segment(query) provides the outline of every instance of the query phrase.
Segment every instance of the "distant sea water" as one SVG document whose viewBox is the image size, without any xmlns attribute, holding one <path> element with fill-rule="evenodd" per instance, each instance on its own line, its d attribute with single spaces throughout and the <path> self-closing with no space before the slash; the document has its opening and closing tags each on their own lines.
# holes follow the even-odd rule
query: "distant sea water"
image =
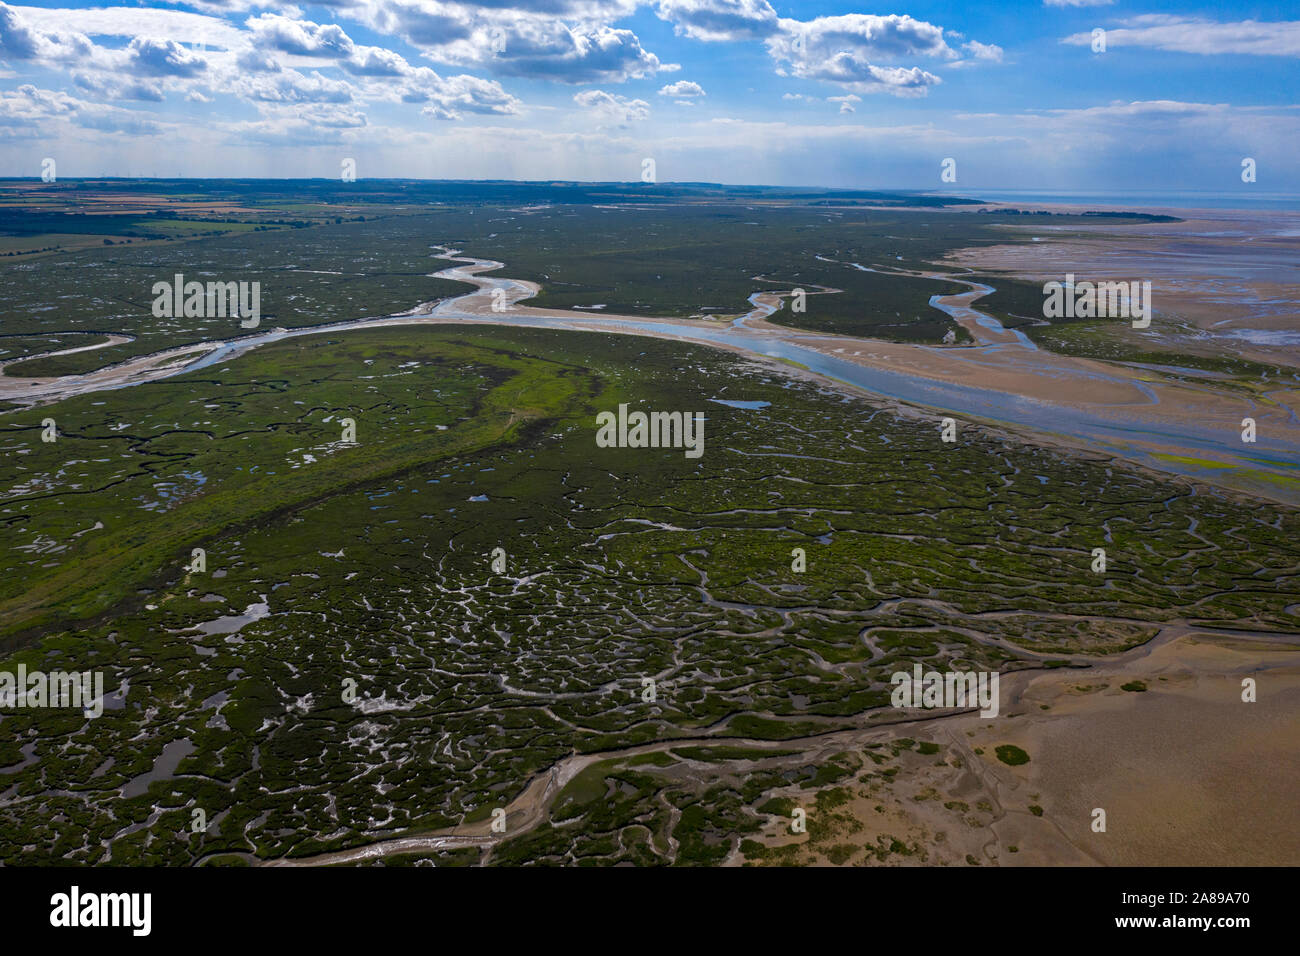
<svg viewBox="0 0 1300 956">
<path fill-rule="evenodd" d="M 1084 204 L 1101 209 L 1112 208 L 1130 209 L 1134 208 L 1229 209 L 1256 211 L 1276 210 L 1285 211 L 1300 211 L 1300 194 L 1258 191 L 1243 183 L 1241 188 L 1226 192 L 1196 191 L 1134 191 L 1090 190 L 1068 191 L 1010 190 L 953 189 L 943 193 L 996 202 L 1013 203 Z"/>
</svg>

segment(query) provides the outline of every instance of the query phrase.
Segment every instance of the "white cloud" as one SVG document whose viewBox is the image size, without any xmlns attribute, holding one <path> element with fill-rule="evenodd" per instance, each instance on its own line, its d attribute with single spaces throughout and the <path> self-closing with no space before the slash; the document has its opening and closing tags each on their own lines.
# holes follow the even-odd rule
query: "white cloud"
<svg viewBox="0 0 1300 956">
<path fill-rule="evenodd" d="M 94 44 L 82 33 L 60 29 L 42 30 L 34 27 L 14 8 L 0 2 L 0 56 L 7 60 L 26 61 L 35 61 L 47 64 L 58 64 L 83 60 L 93 54 Z"/>
<path fill-rule="evenodd" d="M 1300 21 L 1263 22 L 1250 20 L 1235 22 L 1218 22 L 1206 19 L 1160 14 L 1149 14 L 1123 20 L 1121 27 L 1106 29 L 1107 47 L 1129 46 L 1205 55 L 1238 54 L 1293 57 L 1300 56 Z M 1066 44 L 1088 46 L 1093 42 L 1090 32 L 1069 35 L 1061 41 Z"/>
<path fill-rule="evenodd" d="M 854 104 L 861 101 L 861 97 L 854 94 L 849 94 L 842 96 L 831 96 L 826 98 L 828 102 L 839 103 L 840 107 L 839 112 L 842 114 L 851 114 L 856 112 Z"/>
<path fill-rule="evenodd" d="M 624 127 L 635 121 L 646 120 L 649 115 L 649 105 L 645 100 L 627 98 L 600 90 L 588 90 L 574 95 L 574 102 L 584 109 L 594 114 L 602 124 Z"/>
<path fill-rule="evenodd" d="M 570 26 L 545 18 L 518 19 L 505 26 L 475 27 L 466 38 L 428 48 L 424 55 L 433 61 L 489 70 L 499 75 L 527 77 L 571 84 L 619 82 L 646 77 L 670 68 L 641 46 L 639 38 L 632 31 L 604 26 Z"/>
<path fill-rule="evenodd" d="M 160 102 L 165 99 L 165 89 L 163 83 L 157 79 L 143 80 L 123 74 L 78 72 L 73 74 L 73 85 L 79 90 L 102 99 L 149 101 Z"/>
<path fill-rule="evenodd" d="M 765 0 L 658 0 L 656 11 L 660 19 L 673 23 L 676 34 L 698 40 L 715 42 L 760 39 L 773 35 L 778 30 L 778 17 L 772 6 Z"/>
<path fill-rule="evenodd" d="M 980 43 L 979 41 L 970 41 L 962 44 L 962 49 L 975 60 L 994 62 L 1001 62 L 1003 58 L 1003 50 L 1000 46 Z"/>
<path fill-rule="evenodd" d="M 899 96 L 924 96 L 941 78 L 918 67 L 880 66 L 876 61 L 924 56 L 954 61 L 959 55 L 946 43 L 943 28 L 907 16 L 849 15 L 821 17 L 811 21 L 779 20 L 780 33 L 766 40 L 768 51 L 779 66 L 778 74 L 837 83 L 859 93 L 884 92 Z"/>
<path fill-rule="evenodd" d="M 155 77 L 180 77 L 185 78 L 197 76 L 209 67 L 206 59 L 195 54 L 174 40 L 140 37 L 132 40 L 128 48 L 128 68 L 134 72 Z"/>
<path fill-rule="evenodd" d="M 426 58 L 435 62 L 486 70 L 500 76 L 517 76 L 572 84 L 622 82 L 676 69 L 675 65 L 662 63 L 654 53 L 644 49 L 635 32 L 612 25 L 635 12 L 638 0 L 500 0 L 486 4 L 433 0 L 343 0 L 349 14 L 380 34 L 399 37 L 421 50 Z"/>
<path fill-rule="evenodd" d="M 355 127 L 345 124 L 320 122 L 320 116 L 299 117 L 293 116 L 238 123 L 229 127 L 229 133 L 241 145 L 287 147 L 297 150 L 317 146 L 334 146 L 355 141 Z"/>
<path fill-rule="evenodd" d="M 410 68 L 399 88 L 401 101 L 428 104 L 423 111 L 427 115 L 433 115 L 440 119 L 460 119 L 463 113 L 510 115 L 518 112 L 519 102 L 515 97 L 506 92 L 495 82 L 467 75 L 444 77 L 426 67 Z"/>
<path fill-rule="evenodd" d="M 819 55 L 845 51 L 859 57 L 881 60 L 915 56 L 924 56 L 954 59 L 958 55 L 946 44 L 942 27 L 904 15 L 883 15 L 849 14 L 840 16 L 820 17 L 810 21 L 780 20 L 781 36 L 770 39 L 767 44 L 774 54 L 793 60 L 809 59 Z"/>
<path fill-rule="evenodd" d="M 55 131 L 51 126 L 64 124 L 83 129 L 144 135 L 152 135 L 162 131 L 158 123 L 133 111 L 82 100 L 62 92 L 39 89 L 31 84 L 25 84 L 12 91 L 0 91 L 0 138 L 31 137 L 51 140 Z"/>
<path fill-rule="evenodd" d="M 382 47 L 355 47 L 348 58 L 340 62 L 341 68 L 350 73 L 360 76 L 400 76 L 409 69 L 407 62 L 400 54 Z"/>
<path fill-rule="evenodd" d="M 353 42 L 338 24 L 321 25 L 312 22 L 293 19 L 275 14 L 268 13 L 257 17 L 250 17 L 246 22 L 250 32 L 252 45 L 260 49 L 307 57 L 348 57 L 354 50 Z"/>
<path fill-rule="evenodd" d="M 237 54 L 236 63 L 240 70 L 249 73 L 276 73 L 281 71 L 282 67 L 279 61 L 270 51 L 251 47 L 246 47 Z"/>
<path fill-rule="evenodd" d="M 273 74 L 242 77 L 236 80 L 235 91 L 243 98 L 256 102 L 282 104 L 325 103 L 350 103 L 354 97 L 354 89 L 348 82 L 329 79 L 316 70 L 308 75 L 295 70 L 283 70 Z"/>
<path fill-rule="evenodd" d="M 684 98 L 697 97 L 702 97 L 707 94 L 700 85 L 691 81 L 681 80 L 665 86 L 658 91 L 659 95 Z"/>
<path fill-rule="evenodd" d="M 243 99 L 277 121 L 285 121 L 286 109 L 297 119 L 337 128 L 358 128 L 365 119 L 358 106 L 374 100 L 421 105 L 423 114 L 458 120 L 465 114 L 511 115 L 518 111 L 519 101 L 496 82 L 466 75 L 444 77 L 428 67 L 414 67 L 399 54 L 386 48 L 357 45 L 338 24 L 320 24 L 274 13 L 246 18 L 247 29 L 222 38 L 225 50 L 189 48 L 174 38 L 204 25 L 208 18 L 171 11 L 149 11 L 155 22 L 169 28 L 173 37 L 137 36 L 122 48 L 101 47 L 82 34 L 35 30 L 18 11 L 0 4 L 0 55 L 54 65 L 76 62 L 71 84 L 87 95 L 103 99 L 163 101 L 171 91 L 183 95 L 188 102 L 211 102 L 214 96 L 231 95 Z M 254 124 L 249 132 L 265 139 L 268 130 Z M 78 22 L 68 18 L 52 18 L 52 26 Z M 107 27 L 98 21 L 88 26 L 100 32 Z"/>
<path fill-rule="evenodd" d="M 245 35 L 237 26 L 220 18 L 190 12 L 140 7 L 114 7 L 87 9 L 56 8 L 52 9 L 27 6 L 10 6 L 33 29 L 48 32 L 80 33 L 90 37 L 129 37 L 145 36 L 173 40 L 187 45 L 198 44 L 225 49 L 241 44 Z"/>
<path fill-rule="evenodd" d="M 206 13 L 221 14 L 241 13 L 256 8 L 263 8 L 273 5 L 283 10 L 297 14 L 297 8 L 287 4 L 275 3 L 271 0 L 165 0 L 165 2 L 179 4 L 196 8 Z"/>
</svg>

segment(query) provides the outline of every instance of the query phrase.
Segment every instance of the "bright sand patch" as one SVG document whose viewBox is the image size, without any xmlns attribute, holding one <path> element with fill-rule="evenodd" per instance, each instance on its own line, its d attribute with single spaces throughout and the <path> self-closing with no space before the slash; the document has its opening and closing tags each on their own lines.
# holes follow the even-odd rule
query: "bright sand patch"
<svg viewBox="0 0 1300 956">
<path fill-rule="evenodd" d="M 1035 683 L 1025 694 L 1025 707 L 1050 706 L 1044 717 L 1004 732 L 1005 742 L 1018 743 L 1031 755 L 1031 763 L 998 772 L 1019 788 L 1041 793 L 1046 813 L 1071 843 L 1102 863 L 1117 865 L 1294 865 L 1300 858 L 1300 815 L 1296 811 L 1295 785 L 1300 772 L 1300 652 L 1298 648 L 1194 636 L 1163 646 L 1110 680 L 1106 692 L 1077 695 L 1063 676 Z M 1258 702 L 1242 702 L 1242 677 L 1258 680 Z M 1107 833 L 1092 833 L 1092 811 L 1099 807 L 1107 812 Z M 1134 680 L 1147 684 L 1147 692 L 1122 691 L 1119 685 Z"/>
<path fill-rule="evenodd" d="M 1295 784 L 1300 774 L 1300 644 L 1206 635 L 1194 633 L 1089 669 L 1061 669 L 1003 678 L 1004 714 L 992 720 L 963 716 L 910 727 L 896 735 L 939 745 L 935 756 L 908 747 L 879 767 L 865 766 L 869 776 L 840 785 L 854 795 L 850 803 L 826 811 L 834 836 L 791 836 L 783 820 L 774 820 L 760 841 L 769 846 L 802 844 L 791 857 L 770 862 L 830 863 L 836 857 L 850 864 L 1053 865 L 1294 865 L 1300 857 L 1300 815 L 1296 811 Z M 1029 762 L 1011 767 L 997 758 L 996 748 L 1010 743 L 1029 754 Z M 1241 702 L 1243 676 L 1258 680 L 1258 702 Z M 1094 808 L 1106 810 L 1106 833 L 1091 831 Z M 816 808 L 816 792 L 790 794 L 800 806 Z M 1146 685 L 1145 692 L 1121 689 L 1135 681 Z M 892 777 L 878 772 L 897 766 Z"/>
</svg>

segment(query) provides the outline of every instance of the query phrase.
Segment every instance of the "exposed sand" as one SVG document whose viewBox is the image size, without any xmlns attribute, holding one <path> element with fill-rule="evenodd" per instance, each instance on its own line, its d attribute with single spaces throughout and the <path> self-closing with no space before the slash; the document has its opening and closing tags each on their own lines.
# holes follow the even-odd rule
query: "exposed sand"
<svg viewBox="0 0 1300 956">
<path fill-rule="evenodd" d="M 850 786 L 856 798 L 835 812 L 836 839 L 813 845 L 778 822 L 768 827 L 761 842 L 774 846 L 802 844 L 793 861 L 826 865 L 825 849 L 837 844 L 876 846 L 896 839 L 913 850 L 886 856 L 890 864 L 1015 865 L 1294 865 L 1300 858 L 1300 815 L 1296 811 L 1296 782 L 1300 777 L 1300 639 L 1262 641 L 1192 633 L 1087 670 L 1051 670 L 1021 681 L 1017 702 L 992 721 L 965 715 L 907 727 L 907 737 L 941 745 L 939 756 L 904 752 L 894 764 L 902 769 L 893 781 Z M 995 749 L 1008 743 L 1029 753 L 1030 762 L 1014 767 L 997 760 Z M 1258 702 L 1242 702 L 1242 677 L 1258 680 Z M 1106 811 L 1106 833 L 1092 832 L 1093 810 Z M 800 803 L 813 808 L 815 793 L 790 792 Z M 1144 681 L 1146 692 L 1124 691 L 1121 684 Z M 860 851 L 848 864 L 875 862 Z"/>
<path fill-rule="evenodd" d="M 1073 273 L 1082 280 L 1151 280 L 1156 317 L 1149 330 L 1127 334 L 1118 324 L 1115 331 L 1138 349 L 1155 342 L 1205 354 L 1235 353 L 1262 363 L 1300 366 L 1300 212 L 1264 212 L 1154 210 L 1188 218 L 1179 223 L 1128 223 L 1103 221 L 1094 225 L 1062 227 L 1043 219 L 1008 227 L 1008 244 L 963 249 L 948 257 L 948 263 L 986 274 L 1006 274 L 1038 284 Z M 1021 206 L 1065 213 L 1075 207 Z"/>
</svg>

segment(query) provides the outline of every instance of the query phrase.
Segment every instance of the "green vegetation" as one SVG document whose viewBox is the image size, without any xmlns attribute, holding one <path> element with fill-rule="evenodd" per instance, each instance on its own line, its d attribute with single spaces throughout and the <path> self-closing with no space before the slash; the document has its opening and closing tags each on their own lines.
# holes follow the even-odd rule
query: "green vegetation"
<svg viewBox="0 0 1300 956">
<path fill-rule="evenodd" d="M 1029 755 L 1022 749 L 1013 745 L 1006 744 L 997 746 L 995 750 L 996 755 L 999 760 L 1007 765 L 1014 766 L 1022 765 L 1030 761 Z"/>
</svg>

